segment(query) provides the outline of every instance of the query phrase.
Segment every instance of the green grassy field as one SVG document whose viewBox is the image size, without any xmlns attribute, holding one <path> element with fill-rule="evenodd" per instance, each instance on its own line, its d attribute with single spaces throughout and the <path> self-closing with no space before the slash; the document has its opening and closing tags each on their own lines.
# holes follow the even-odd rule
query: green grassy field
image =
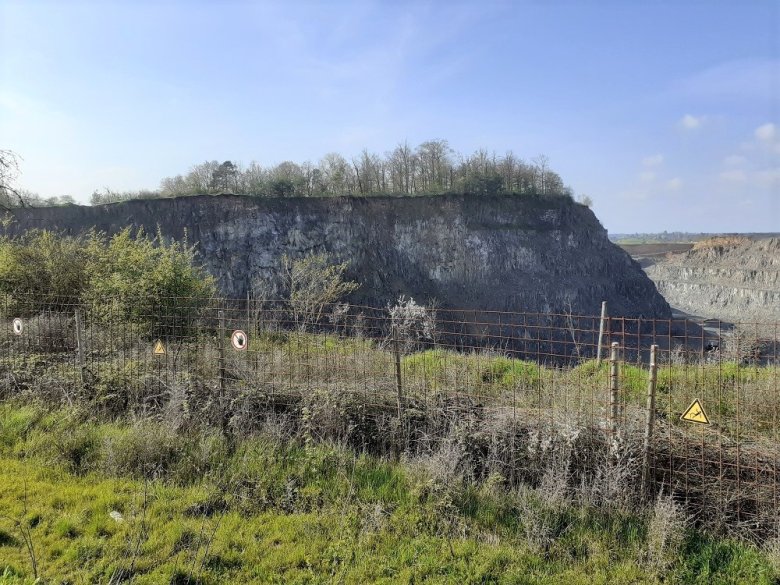
<svg viewBox="0 0 780 585">
<path fill-rule="evenodd" d="M 0 584 L 33 583 L 33 557 L 40 583 L 105 583 L 123 580 L 140 583 L 777 583 L 776 556 L 744 543 L 708 537 L 698 532 L 677 512 L 583 502 L 544 486 L 509 491 L 497 476 L 478 483 L 453 473 L 446 458 L 382 460 L 335 445 L 283 441 L 265 432 L 229 447 L 221 436 L 204 430 L 177 434 L 156 422 L 101 422 L 81 410 L 48 410 L 30 403 L 6 402 L 0 405 Z"/>
<path fill-rule="evenodd" d="M 404 425 L 415 432 L 413 447 L 398 422 L 394 353 L 378 340 L 278 331 L 253 337 L 249 352 L 228 354 L 222 364 L 214 340 L 169 347 L 165 359 L 155 358 L 137 336 L 115 339 L 90 353 L 84 379 L 69 352 L 19 347 L 0 360 L 0 469 L 0 583 L 152 583 L 780 583 L 780 540 L 769 540 L 761 548 L 704 531 L 687 517 L 691 509 L 663 497 L 650 506 L 636 493 L 638 470 L 635 438 L 614 450 L 602 440 L 609 379 L 608 364 L 586 361 L 568 369 L 516 359 L 495 352 L 463 353 L 439 349 L 411 352 L 399 359 L 405 404 Z M 689 433 L 678 417 L 694 397 L 704 402 L 718 440 L 750 437 L 775 444 L 778 432 L 778 368 L 723 362 L 667 363 L 658 372 L 657 417 L 666 432 Z M 639 364 L 620 364 L 620 398 L 627 422 L 642 419 L 648 372 Z"/>
</svg>

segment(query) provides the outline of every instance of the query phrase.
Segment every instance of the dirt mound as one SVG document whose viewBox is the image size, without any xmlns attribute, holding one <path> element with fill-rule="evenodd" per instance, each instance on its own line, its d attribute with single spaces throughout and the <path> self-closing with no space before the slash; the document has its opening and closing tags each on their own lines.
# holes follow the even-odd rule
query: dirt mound
<svg viewBox="0 0 780 585">
<path fill-rule="evenodd" d="M 743 245 L 751 241 L 750 239 L 740 236 L 719 236 L 708 239 L 695 242 L 692 249 L 694 250 L 729 249 Z"/>
</svg>

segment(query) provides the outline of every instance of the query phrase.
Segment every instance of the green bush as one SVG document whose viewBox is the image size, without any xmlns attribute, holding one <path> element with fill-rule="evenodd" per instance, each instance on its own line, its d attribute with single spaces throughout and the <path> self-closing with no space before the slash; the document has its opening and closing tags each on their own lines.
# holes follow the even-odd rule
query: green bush
<svg viewBox="0 0 780 585">
<path fill-rule="evenodd" d="M 111 237 L 93 232 L 84 237 L 61 236 L 47 231 L 32 231 L 18 238 L 0 239 L 0 295 L 5 317 L 28 317 L 50 310 L 72 312 L 75 304 L 85 304 L 87 318 L 92 324 L 131 323 L 139 326 L 142 333 L 152 336 L 185 336 L 199 311 L 216 292 L 215 280 L 195 264 L 195 250 L 185 242 L 166 242 L 159 234 L 154 239 L 140 230 L 135 234 L 128 228 Z"/>
<path fill-rule="evenodd" d="M 135 236 L 129 227 L 108 240 L 101 236 L 93 236 L 87 246 L 86 273 L 90 282 L 84 293 L 84 300 L 89 308 L 92 320 L 105 323 L 128 322 L 143 326 L 149 335 L 166 336 L 186 334 L 198 312 L 216 292 L 215 280 L 195 264 L 195 249 L 181 242 L 166 243 L 160 235 L 154 239 L 150 238 L 141 230 Z"/>
<path fill-rule="evenodd" d="M 4 238 L 0 240 L 0 292 L 5 296 L 4 311 L 7 316 L 27 316 L 40 312 L 41 305 L 45 303 L 51 308 L 63 307 L 78 302 L 84 289 L 87 250 L 83 240 L 79 238 L 61 237 L 51 232 L 43 230 L 33 230 L 18 238 Z"/>
</svg>

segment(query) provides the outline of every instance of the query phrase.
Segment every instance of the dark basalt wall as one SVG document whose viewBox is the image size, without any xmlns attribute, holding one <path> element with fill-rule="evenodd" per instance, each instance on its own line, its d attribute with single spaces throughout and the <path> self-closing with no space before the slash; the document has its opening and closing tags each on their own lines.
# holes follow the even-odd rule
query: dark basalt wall
<svg viewBox="0 0 780 585">
<path fill-rule="evenodd" d="M 131 224 L 153 232 L 159 229 L 164 236 L 196 243 L 204 266 L 217 277 L 223 295 L 242 299 L 254 282 L 265 281 L 272 291 L 278 284 L 281 255 L 299 256 L 311 252 L 326 251 L 337 261 L 349 261 L 348 277 L 362 283 L 351 302 L 383 307 L 402 294 L 413 297 L 422 304 L 434 300 L 443 308 L 598 314 L 602 300 L 607 300 L 613 316 L 670 317 L 669 306 L 636 262 L 607 238 L 606 232 L 589 208 L 561 198 L 442 196 L 406 198 L 383 197 L 361 198 L 260 198 L 206 195 L 172 199 L 142 200 L 92 207 L 75 206 L 16 210 L 5 233 L 18 234 L 32 228 L 44 228 L 74 234 L 93 228 L 112 234 Z"/>
</svg>

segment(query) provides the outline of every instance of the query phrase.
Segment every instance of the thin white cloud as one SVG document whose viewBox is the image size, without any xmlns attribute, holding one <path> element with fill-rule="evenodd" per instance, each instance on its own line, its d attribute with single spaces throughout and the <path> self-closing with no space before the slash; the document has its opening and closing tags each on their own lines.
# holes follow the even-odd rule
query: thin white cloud
<svg viewBox="0 0 780 585">
<path fill-rule="evenodd" d="M 684 129 L 691 130 L 697 129 L 701 127 L 705 120 L 704 116 L 697 117 L 690 114 L 686 114 L 679 122 Z"/>
<path fill-rule="evenodd" d="M 742 183 L 747 180 L 747 176 L 744 170 L 740 169 L 734 169 L 732 170 L 724 171 L 720 173 L 719 177 L 724 181 L 734 183 Z"/>
<path fill-rule="evenodd" d="M 767 123 L 760 126 L 755 130 L 754 134 L 757 139 L 763 142 L 772 142 L 775 138 L 777 134 L 777 129 L 774 123 Z"/>
<path fill-rule="evenodd" d="M 750 58 L 725 62 L 700 72 L 678 83 L 676 87 L 672 89 L 672 94 L 680 94 L 686 97 L 709 101 L 716 99 L 746 99 L 766 102 L 772 99 L 774 85 L 777 79 L 777 72 L 780 68 L 780 59 L 762 59 Z"/>
<path fill-rule="evenodd" d="M 728 166 L 740 166 L 746 163 L 747 160 L 745 156 L 739 155 L 730 155 L 724 158 L 723 163 Z"/>
<path fill-rule="evenodd" d="M 653 171 L 642 171 L 639 175 L 639 180 L 644 183 L 648 183 L 654 181 L 656 177 L 656 173 Z"/>
<path fill-rule="evenodd" d="M 773 156 L 780 155 L 780 129 L 774 122 L 768 122 L 755 128 L 751 139 L 742 142 L 739 146 L 740 150 L 745 153 L 744 162 L 755 165 L 763 163 L 755 157 Z"/>
<path fill-rule="evenodd" d="M 637 201 L 643 201 L 649 199 L 649 193 L 645 190 L 639 190 L 634 189 L 630 190 L 627 190 L 620 193 L 619 196 L 622 199 L 634 202 Z"/>
<path fill-rule="evenodd" d="M 770 188 L 780 186 L 780 167 L 776 168 L 765 169 L 755 173 L 755 181 L 758 186 Z"/>
<path fill-rule="evenodd" d="M 682 187 L 683 183 L 682 179 L 678 177 L 675 177 L 666 182 L 666 187 L 668 190 L 675 191 L 679 190 Z"/>
<path fill-rule="evenodd" d="M 664 162 L 664 157 L 661 153 L 645 157 L 642 161 L 642 166 L 650 168 L 659 166 Z"/>
</svg>

